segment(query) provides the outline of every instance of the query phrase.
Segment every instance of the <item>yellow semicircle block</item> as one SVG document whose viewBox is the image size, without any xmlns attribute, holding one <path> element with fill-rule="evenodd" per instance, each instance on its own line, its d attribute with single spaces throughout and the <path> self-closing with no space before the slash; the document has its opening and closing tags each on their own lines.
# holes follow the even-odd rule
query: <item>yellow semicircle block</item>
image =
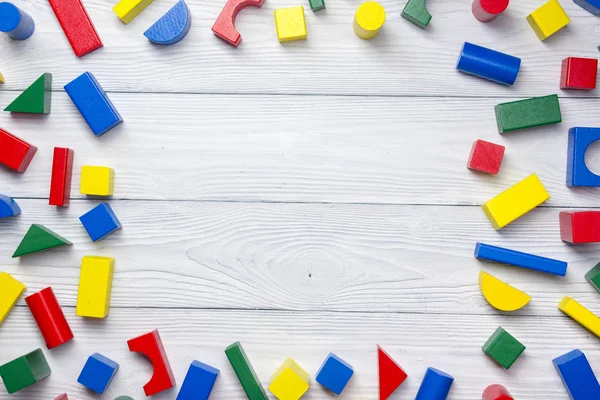
<svg viewBox="0 0 600 400">
<path fill-rule="evenodd" d="M 479 287 L 485 299 L 495 308 L 502 311 L 515 311 L 522 308 L 529 303 L 531 297 L 527 294 L 515 288 L 495 277 L 483 271 L 480 271 L 479 280 Z"/>
</svg>

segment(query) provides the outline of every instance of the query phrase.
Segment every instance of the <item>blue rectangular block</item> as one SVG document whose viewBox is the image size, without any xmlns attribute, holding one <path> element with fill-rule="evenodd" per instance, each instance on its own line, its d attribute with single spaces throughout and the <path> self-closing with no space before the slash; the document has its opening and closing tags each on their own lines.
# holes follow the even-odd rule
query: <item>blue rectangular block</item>
<svg viewBox="0 0 600 400">
<path fill-rule="evenodd" d="M 547 273 L 563 276 L 566 274 L 568 264 L 562 261 L 543 257 L 508 249 L 481 243 L 477 242 L 474 254 L 476 258 L 488 260 L 512 265 Z"/>
<path fill-rule="evenodd" d="M 121 224 L 108 203 L 102 203 L 97 206 L 80 217 L 80 220 L 90 237 L 94 242 L 103 239 L 110 234 L 121 228 Z"/>
<path fill-rule="evenodd" d="M 592 370 L 584 353 L 577 349 L 572 351 L 554 359 L 553 362 L 562 380 L 564 385 L 572 400 L 583 400 L 600 399 L 600 386 Z"/>
<path fill-rule="evenodd" d="M 100 136 L 119 124 L 124 121 L 92 73 L 86 72 L 63 87 L 95 135 Z"/>
<path fill-rule="evenodd" d="M 453 383 L 454 378 L 450 375 L 440 370 L 429 367 L 426 372 L 418 392 L 415 400 L 445 400 L 447 397 Z"/>
<path fill-rule="evenodd" d="M 119 364 L 98 353 L 94 353 L 89 357 L 80 374 L 77 381 L 89 389 L 97 393 L 102 394 L 107 389 L 115 375 L 119 367 Z"/>
<path fill-rule="evenodd" d="M 574 0 L 574 3 L 586 10 L 594 15 L 599 16 L 600 14 L 600 0 Z"/>
<path fill-rule="evenodd" d="M 194 360 L 191 364 L 189 368 L 182 386 L 177 396 L 176 400 L 207 400 L 209 397 L 216 379 L 218 376 L 220 371 L 218 369 L 198 361 Z"/>
<path fill-rule="evenodd" d="M 0 218 L 4 218 L 21 214 L 21 210 L 15 200 L 8 196 L 0 194 Z"/>
<path fill-rule="evenodd" d="M 338 395 L 341 394 L 353 374 L 353 367 L 337 356 L 333 353 L 329 353 L 327 357 L 317 373 L 316 380 L 319 383 L 329 390 Z"/>
<path fill-rule="evenodd" d="M 506 85 L 512 85 L 516 80 L 520 67 L 521 59 L 516 57 L 480 46 L 467 42 L 465 42 L 461 50 L 457 64 L 457 69 L 463 72 Z"/>
</svg>

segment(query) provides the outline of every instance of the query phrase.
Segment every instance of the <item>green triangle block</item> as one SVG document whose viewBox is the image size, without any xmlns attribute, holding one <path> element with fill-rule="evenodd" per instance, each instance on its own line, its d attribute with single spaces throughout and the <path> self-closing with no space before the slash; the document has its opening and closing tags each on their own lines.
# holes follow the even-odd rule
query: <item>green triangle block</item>
<svg viewBox="0 0 600 400">
<path fill-rule="evenodd" d="M 57 234 L 40 224 L 32 224 L 28 231 L 15 251 L 12 257 L 14 258 L 29 254 L 46 250 L 53 248 L 72 244 L 71 242 Z"/>
<path fill-rule="evenodd" d="M 44 73 L 23 92 L 11 103 L 3 111 L 38 114 L 49 114 L 51 109 L 51 103 L 52 73 Z"/>
</svg>

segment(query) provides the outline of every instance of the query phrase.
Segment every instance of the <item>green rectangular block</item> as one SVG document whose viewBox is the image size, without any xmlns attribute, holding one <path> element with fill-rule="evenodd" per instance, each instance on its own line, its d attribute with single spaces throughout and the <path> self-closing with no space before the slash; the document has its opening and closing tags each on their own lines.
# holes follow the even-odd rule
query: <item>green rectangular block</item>
<svg viewBox="0 0 600 400">
<path fill-rule="evenodd" d="M 502 103 L 495 106 L 496 119 L 499 132 L 500 133 L 540 126 L 562 122 L 562 118 L 559 103 L 558 95 L 550 95 L 548 96 L 538 97 L 522 100 L 512 102 Z"/>
<path fill-rule="evenodd" d="M 585 274 L 585 277 L 588 282 L 599 292 L 600 292 L 600 263 L 598 263 L 589 271 Z"/>
<path fill-rule="evenodd" d="M 506 369 L 509 369 L 512 365 L 522 353 L 526 347 L 510 334 L 499 326 L 492 336 L 485 343 L 482 348 L 486 354 L 500 365 Z"/>
<path fill-rule="evenodd" d="M 226 348 L 225 353 L 245 392 L 249 400 L 268 400 L 268 397 L 249 360 L 240 342 L 235 342 Z"/>
<path fill-rule="evenodd" d="M 14 393 L 34 384 L 50 375 L 51 370 L 41 349 L 39 348 L 27 354 L 5 364 L 0 367 L 0 375 L 9 394 Z"/>
<path fill-rule="evenodd" d="M 309 3 L 312 10 L 314 12 L 321 10 L 326 8 L 324 0 L 309 0 Z"/>
</svg>

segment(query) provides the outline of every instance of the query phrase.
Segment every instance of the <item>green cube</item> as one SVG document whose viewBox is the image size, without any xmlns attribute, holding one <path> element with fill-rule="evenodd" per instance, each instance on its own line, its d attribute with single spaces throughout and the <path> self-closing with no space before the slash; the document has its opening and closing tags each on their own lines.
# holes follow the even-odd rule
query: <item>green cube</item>
<svg viewBox="0 0 600 400">
<path fill-rule="evenodd" d="M 51 374 L 51 370 L 41 349 L 39 348 L 27 354 L 5 364 L 0 367 L 0 374 L 9 395 L 34 384 L 44 378 Z"/>
<path fill-rule="evenodd" d="M 509 369 L 525 349 L 526 347 L 510 334 L 501 327 L 498 327 L 491 337 L 485 343 L 482 348 L 486 354 L 500 365 L 506 369 Z"/>
<path fill-rule="evenodd" d="M 550 95 L 548 96 L 538 97 L 522 100 L 498 104 L 495 108 L 496 119 L 499 133 L 540 126 L 562 122 L 562 118 L 559 103 L 558 95 Z"/>
<path fill-rule="evenodd" d="M 600 292 L 600 263 L 598 263 L 598 264 L 585 274 L 585 277 L 588 282 L 599 292 Z"/>
<path fill-rule="evenodd" d="M 309 0 L 309 3 L 312 11 L 315 12 L 326 8 L 324 0 Z"/>
</svg>

